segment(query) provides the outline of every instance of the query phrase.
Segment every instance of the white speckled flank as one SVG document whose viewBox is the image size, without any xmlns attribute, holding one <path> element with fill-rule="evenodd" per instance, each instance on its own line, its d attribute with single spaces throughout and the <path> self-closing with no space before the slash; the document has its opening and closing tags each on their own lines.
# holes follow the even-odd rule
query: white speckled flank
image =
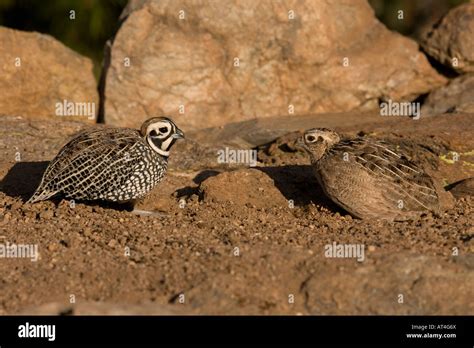
<svg viewBox="0 0 474 348">
<path fill-rule="evenodd" d="M 87 130 L 80 133 L 67 143 L 45 171 L 41 184 L 28 202 L 32 203 L 47 199 L 57 194 L 70 198 L 81 200 L 103 200 L 117 202 L 125 202 L 141 198 L 153 189 L 163 178 L 166 173 L 168 157 L 157 152 L 155 148 L 161 149 L 160 153 L 167 153 L 177 137 L 181 138 L 183 134 L 172 121 L 166 118 L 155 118 L 145 122 L 141 132 L 133 129 L 104 128 Z"/>
</svg>

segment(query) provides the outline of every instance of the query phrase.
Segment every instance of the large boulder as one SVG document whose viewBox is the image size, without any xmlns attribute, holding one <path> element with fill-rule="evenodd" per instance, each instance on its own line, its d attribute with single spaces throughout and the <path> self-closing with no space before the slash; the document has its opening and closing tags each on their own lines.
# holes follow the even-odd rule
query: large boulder
<svg viewBox="0 0 474 348">
<path fill-rule="evenodd" d="M 93 65 L 91 60 L 80 55 L 62 44 L 51 36 L 33 32 L 26 32 L 0 27 L 0 66 L 2 70 L 2 76 L 0 80 L 0 114 L 19 115 L 30 118 L 51 118 L 95 122 L 98 109 L 98 95 L 96 82 L 93 73 Z"/>
<path fill-rule="evenodd" d="M 105 81 L 105 122 L 115 125 L 136 127 L 150 115 L 167 114 L 177 117 L 177 122 L 186 129 L 211 127 L 248 119 L 271 116 L 344 111 L 377 108 L 379 99 L 410 100 L 444 84 L 446 80 L 431 67 L 415 42 L 385 28 L 375 17 L 372 9 L 365 0 L 311 1 L 270 0 L 218 1 L 202 1 L 168 0 L 156 1 L 136 0 L 129 3 L 123 15 L 124 21 L 113 42 L 109 67 Z"/>
<path fill-rule="evenodd" d="M 450 11 L 442 18 L 429 30 L 424 33 L 421 42 L 422 47 L 427 53 L 438 61 L 460 73 L 474 72 L 474 2 L 470 2 L 457 7 Z"/>
</svg>

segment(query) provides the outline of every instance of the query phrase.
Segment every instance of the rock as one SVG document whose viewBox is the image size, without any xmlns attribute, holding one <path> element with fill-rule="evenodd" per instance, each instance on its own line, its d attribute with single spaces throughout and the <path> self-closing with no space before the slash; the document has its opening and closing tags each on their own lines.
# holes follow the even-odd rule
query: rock
<svg viewBox="0 0 474 348">
<path fill-rule="evenodd" d="M 451 80 L 449 84 L 431 92 L 425 101 L 421 111 L 422 115 L 429 115 L 456 112 L 461 112 L 474 113 L 474 74 L 466 74 Z"/>
<path fill-rule="evenodd" d="M 2 50 L 0 57 L 0 65 L 2 69 L 2 77 L 0 81 L 0 109 L 2 115 L 19 115 L 30 118 L 48 118 L 74 120 L 86 122 L 94 122 L 98 111 L 98 94 L 91 60 L 78 54 L 65 46 L 51 36 L 38 33 L 26 32 L 0 27 L 0 46 Z M 73 115 L 69 116 L 56 116 L 57 102 L 64 106 L 66 100 L 66 107 L 73 106 L 70 110 Z M 82 110 L 82 105 L 87 108 Z"/>
<path fill-rule="evenodd" d="M 355 271 L 348 260 L 327 259 L 327 263 L 339 263 L 345 267 L 334 273 L 327 272 L 323 267 L 319 266 L 320 270 L 314 273 L 304 285 L 304 293 L 308 294 L 306 302 L 309 313 L 314 314 L 330 313 L 339 315 L 356 314 L 362 313 L 359 309 L 362 304 L 365 309 L 363 314 L 375 314 L 404 315 L 422 313 L 426 315 L 458 315 L 464 313 L 470 313 L 474 308 L 473 304 L 466 306 L 462 300 L 474 296 L 474 273 L 464 265 L 435 258 L 431 256 L 411 254 L 402 251 L 384 257 L 375 264 L 369 261 L 361 263 Z M 370 289 L 370 296 L 362 301 L 360 296 L 366 292 Z M 344 290 L 350 286 L 352 295 L 348 297 Z M 324 293 L 323 288 L 330 288 L 334 290 L 329 293 Z M 454 282 L 458 286 L 450 288 L 446 285 Z"/>
<path fill-rule="evenodd" d="M 115 239 L 111 239 L 108 244 L 109 247 L 111 248 L 115 248 L 117 245 L 118 244 L 116 240 Z"/>
<path fill-rule="evenodd" d="M 290 117 L 284 116 L 263 118 L 231 123 L 224 126 L 191 131 L 186 134 L 186 139 L 192 139 L 192 143 L 186 147 L 186 153 L 189 157 L 198 155 L 195 150 L 204 145 L 216 146 L 220 148 L 224 145 L 241 148 L 254 148 L 272 142 L 276 139 L 289 133 L 297 131 L 303 131 L 310 128 L 320 127 L 331 128 L 343 133 L 350 133 L 355 137 L 359 131 L 372 132 L 385 132 L 389 130 L 405 134 L 412 133 L 416 136 L 426 133 L 426 127 L 437 134 L 443 133 L 448 128 L 456 127 L 456 132 L 465 133 L 460 138 L 464 144 L 472 132 L 471 115 L 460 113 L 453 115 L 448 119 L 442 114 L 424 118 L 424 113 L 419 120 L 414 120 L 408 117 L 398 116 L 381 116 L 376 112 L 345 112 L 343 113 L 330 113 L 296 116 Z M 184 141 L 175 145 L 177 149 L 183 147 Z M 454 141 L 458 138 L 449 137 Z M 452 121 L 455 116 L 456 121 Z M 455 124 L 452 122 L 461 122 Z"/>
<path fill-rule="evenodd" d="M 75 304 L 67 304 L 59 302 L 51 302 L 36 306 L 32 306 L 23 310 L 18 314 L 22 315 L 176 315 L 185 313 L 175 306 L 152 303 L 136 304 L 128 304 L 104 302 L 97 302 L 85 301 Z"/>
<path fill-rule="evenodd" d="M 308 115 L 282 116 L 260 118 L 226 124 L 225 126 L 215 127 L 192 131 L 186 134 L 187 139 L 191 139 L 198 144 L 218 145 L 219 146 L 224 145 L 242 148 L 251 148 L 269 143 L 282 136 L 291 132 L 305 130 L 310 128 L 319 127 L 333 128 L 350 127 L 360 126 L 381 122 L 390 121 L 390 118 L 380 117 L 380 113 L 372 112 L 348 112 L 346 113 L 329 113 Z"/>
<path fill-rule="evenodd" d="M 219 203 L 229 203 L 241 206 L 254 206 L 258 208 L 265 208 L 269 207 L 269 201 L 271 206 L 280 207 L 287 207 L 288 201 L 276 187 L 272 179 L 262 171 L 257 169 L 242 169 L 229 172 L 224 172 L 203 181 L 200 185 L 199 189 L 203 196 L 204 202 L 208 203 L 212 202 Z M 262 195 L 266 197 L 264 201 Z"/>
<path fill-rule="evenodd" d="M 114 40 L 105 85 L 105 122 L 113 125 L 138 127 L 142 121 L 152 115 L 169 114 L 185 129 L 200 129 L 250 119 L 274 116 L 346 111 L 358 109 L 377 109 L 379 99 L 412 100 L 418 96 L 444 84 L 446 80 L 433 69 L 414 41 L 388 30 L 376 19 L 370 6 L 365 0 L 328 2 L 322 0 L 302 2 L 280 1 L 266 1 L 190 2 L 182 0 L 147 1 L 139 0 L 130 3 L 123 15 L 125 19 Z"/>
<path fill-rule="evenodd" d="M 438 61 L 460 73 L 474 72 L 474 43 L 473 39 L 474 31 L 474 2 L 470 2 L 459 6 L 451 10 L 442 18 L 429 30 L 422 35 L 421 44 L 424 50 L 431 56 Z M 456 57 L 457 61 L 452 60 Z"/>
</svg>

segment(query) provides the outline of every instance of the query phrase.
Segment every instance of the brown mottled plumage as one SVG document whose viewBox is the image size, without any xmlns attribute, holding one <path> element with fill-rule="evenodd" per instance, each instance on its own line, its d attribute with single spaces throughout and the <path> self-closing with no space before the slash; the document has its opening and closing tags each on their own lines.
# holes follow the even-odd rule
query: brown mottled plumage
<svg viewBox="0 0 474 348">
<path fill-rule="evenodd" d="M 182 132 L 170 119 L 164 117 L 155 117 L 144 122 L 140 131 L 127 128 L 92 128 L 79 133 L 62 148 L 58 154 L 50 163 L 44 174 L 40 185 L 27 203 L 33 203 L 48 199 L 58 194 L 70 198 L 82 200 L 101 200 L 117 202 L 127 202 L 142 198 L 160 182 L 166 173 L 169 150 L 176 140 L 185 136 Z"/>
<path fill-rule="evenodd" d="M 346 140 L 342 140 L 336 132 L 326 129 L 311 129 L 306 131 L 299 144 L 310 154 L 311 160 L 317 179 L 327 196 L 354 216 L 360 218 L 377 218 L 391 221 L 396 220 L 404 220 L 416 217 L 423 211 L 440 212 L 440 200 L 433 179 L 392 144 L 384 141 L 367 138 L 358 138 Z"/>
</svg>

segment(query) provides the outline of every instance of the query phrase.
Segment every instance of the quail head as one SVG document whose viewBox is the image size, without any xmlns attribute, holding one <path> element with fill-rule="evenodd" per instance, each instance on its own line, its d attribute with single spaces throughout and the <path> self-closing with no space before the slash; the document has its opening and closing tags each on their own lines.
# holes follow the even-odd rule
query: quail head
<svg viewBox="0 0 474 348">
<path fill-rule="evenodd" d="M 60 151 L 56 157 L 51 161 L 44 174 L 39 186 L 28 202 L 33 203 L 48 199 L 58 194 L 70 198 L 80 200 L 99 200 L 126 203 L 142 198 L 162 180 L 166 172 L 169 152 L 176 140 L 184 137 L 183 133 L 172 120 L 166 117 L 155 117 L 143 122 L 140 131 L 129 128 L 111 128 L 107 127 L 87 129 L 74 136 Z"/>
<path fill-rule="evenodd" d="M 316 177 L 324 192 L 331 200 L 354 216 L 360 218 L 374 218 L 392 221 L 411 219 L 417 217 L 424 211 L 432 211 L 439 214 L 440 208 L 439 193 L 433 179 L 419 166 L 413 162 L 393 144 L 386 141 L 372 139 L 364 137 L 342 140 L 337 133 L 328 129 L 320 128 L 307 130 L 297 144 L 309 154 Z"/>
</svg>

